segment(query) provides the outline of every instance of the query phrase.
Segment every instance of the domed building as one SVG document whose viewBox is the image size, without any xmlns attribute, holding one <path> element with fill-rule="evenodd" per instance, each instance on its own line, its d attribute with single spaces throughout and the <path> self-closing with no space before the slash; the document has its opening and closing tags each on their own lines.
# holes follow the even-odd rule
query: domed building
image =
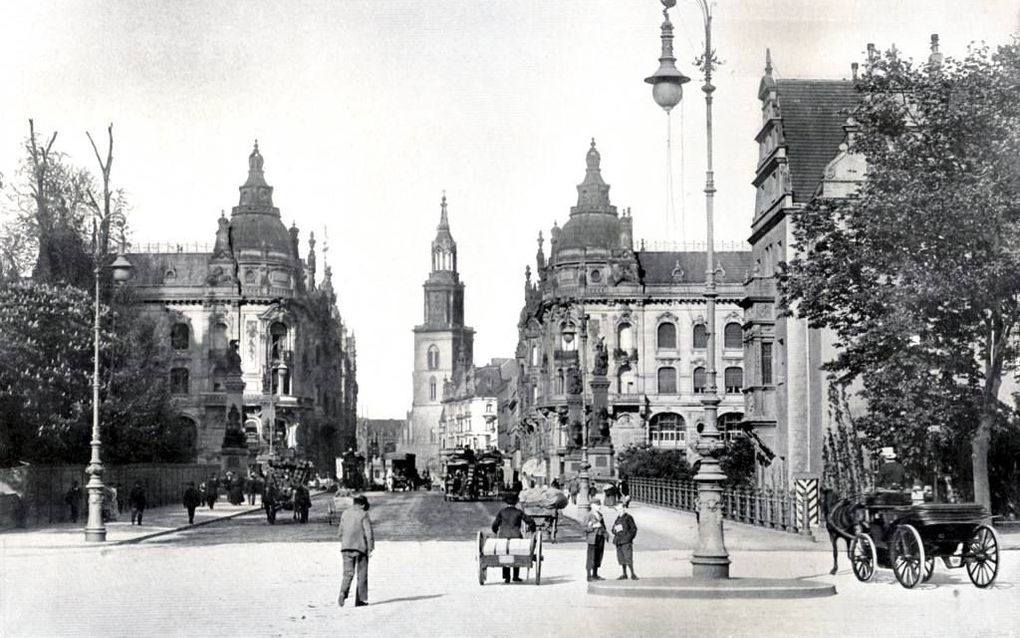
<svg viewBox="0 0 1020 638">
<path fill-rule="evenodd" d="M 198 245 L 140 245 L 128 258 L 136 270 L 130 283 L 133 295 L 159 323 L 173 358 L 167 379 L 182 415 L 179 425 L 193 443 L 194 461 L 243 470 L 259 456 L 291 457 L 314 460 L 318 469 L 330 471 L 338 454 L 355 446 L 357 385 L 356 376 L 356 342 L 339 313 L 329 265 L 318 279 L 314 235 L 310 233 L 304 258 L 300 253 L 299 228 L 285 226 L 273 201 L 273 188 L 265 180 L 264 159 L 256 143 L 248 159 L 248 174 L 229 218 L 221 213 L 211 248 Z"/>
<path fill-rule="evenodd" d="M 525 300 L 519 319 L 518 378 L 506 442 L 517 469 L 546 480 L 578 474 L 586 419 L 590 473 L 596 477 L 612 477 L 615 451 L 636 443 L 691 452 L 704 411 L 702 400 L 707 387 L 707 330 L 703 292 L 707 258 L 703 251 L 656 251 L 634 246 L 632 218 L 628 209 L 620 212 L 610 203 L 609 188 L 601 175 L 601 157 L 593 139 L 586 156 L 585 178 L 577 187 L 578 199 L 563 227 L 554 224 L 547 258 L 540 232 L 536 260 L 537 283 L 531 280 L 531 268 L 526 269 Z M 750 250 L 716 251 L 717 277 L 716 354 L 720 428 L 735 433 L 744 417 L 743 282 L 752 265 Z"/>
</svg>

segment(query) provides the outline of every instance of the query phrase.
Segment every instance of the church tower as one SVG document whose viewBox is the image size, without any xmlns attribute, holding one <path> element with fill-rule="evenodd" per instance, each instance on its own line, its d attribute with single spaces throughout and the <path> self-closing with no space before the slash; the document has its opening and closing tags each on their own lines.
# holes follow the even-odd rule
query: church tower
<svg viewBox="0 0 1020 638">
<path fill-rule="evenodd" d="M 450 230 L 445 192 L 441 202 L 441 215 L 436 236 L 431 245 L 431 271 L 424 285 L 423 323 L 414 327 L 413 404 L 408 419 L 408 429 L 405 450 L 416 454 L 419 470 L 428 467 L 434 471 L 439 467 L 439 441 L 436 434 L 442 410 L 443 388 L 446 381 L 458 381 L 473 362 L 473 329 L 464 326 L 464 284 L 460 281 L 457 269 L 457 247 Z"/>
</svg>

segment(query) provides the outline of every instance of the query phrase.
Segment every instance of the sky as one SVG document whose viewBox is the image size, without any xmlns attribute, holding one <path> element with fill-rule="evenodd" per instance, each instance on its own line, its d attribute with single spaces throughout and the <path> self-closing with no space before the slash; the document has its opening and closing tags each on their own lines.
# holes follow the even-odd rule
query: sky
<svg viewBox="0 0 1020 638">
<path fill-rule="evenodd" d="M 266 174 L 286 226 L 296 221 L 303 241 L 314 231 L 321 263 L 324 235 L 342 315 L 358 341 L 359 414 L 375 418 L 402 418 L 411 404 L 412 327 L 422 321 L 422 292 L 444 189 L 465 292 L 466 322 L 476 329 L 475 364 L 514 355 L 526 264 L 534 266 L 537 235 L 568 219 L 591 138 L 595 138 L 614 205 L 632 210 L 635 237 L 650 242 L 704 242 L 705 105 L 693 61 L 703 43 L 702 15 L 695 0 L 681 0 L 672 11 L 679 69 L 694 78 L 672 117 L 672 160 L 667 164 L 667 116 L 653 103 L 645 78 L 658 68 L 661 4 L 656 0 L 357 0 L 209 2 L 205 0 L 48 2 L 4 2 L 0 12 L 0 170 L 10 182 L 32 117 L 39 132 L 59 131 L 55 147 L 82 165 L 95 168 L 85 131 L 101 139 L 109 122 L 115 124 L 113 183 L 128 193 L 133 242 L 213 242 L 220 212 L 236 205 L 254 139 L 258 139 Z M 778 78 L 846 78 L 870 42 L 919 60 L 927 57 L 930 33 L 939 33 L 944 54 L 961 57 L 970 42 L 1005 43 L 1020 27 L 1020 10 L 1014 0 L 771 0 L 719 1 L 713 4 L 713 43 L 723 64 L 715 77 L 716 241 L 728 245 L 745 242 L 750 228 L 760 108 L 756 95 L 768 46 Z M 675 185 L 672 198 L 665 187 L 670 174 Z"/>
</svg>

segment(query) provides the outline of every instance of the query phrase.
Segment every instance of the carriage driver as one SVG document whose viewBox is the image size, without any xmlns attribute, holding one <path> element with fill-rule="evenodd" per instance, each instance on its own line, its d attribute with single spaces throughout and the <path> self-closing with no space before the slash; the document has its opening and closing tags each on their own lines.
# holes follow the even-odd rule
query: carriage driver
<svg viewBox="0 0 1020 638">
<path fill-rule="evenodd" d="M 906 471 L 902 464 L 898 463 L 896 453 L 894 447 L 882 447 L 881 452 L 883 462 L 879 468 L 876 479 L 876 488 L 881 489 L 897 491 L 901 491 L 905 489 L 906 483 Z"/>
</svg>

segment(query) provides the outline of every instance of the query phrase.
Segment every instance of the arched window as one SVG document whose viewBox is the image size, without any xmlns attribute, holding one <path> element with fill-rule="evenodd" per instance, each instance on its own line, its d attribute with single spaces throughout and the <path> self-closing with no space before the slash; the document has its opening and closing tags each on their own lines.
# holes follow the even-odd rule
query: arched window
<svg viewBox="0 0 1020 638">
<path fill-rule="evenodd" d="M 427 361 L 428 369 L 435 370 L 439 368 L 440 359 L 439 355 L 440 353 L 436 345 L 430 345 L 427 352 Z"/>
<path fill-rule="evenodd" d="M 561 368 L 557 372 L 555 386 L 555 394 L 560 395 L 564 393 L 565 389 L 565 383 L 564 372 Z"/>
<path fill-rule="evenodd" d="M 682 416 L 674 413 L 661 413 L 653 416 L 649 422 L 649 440 L 652 446 L 663 448 L 684 448 L 686 439 L 686 427 Z"/>
<path fill-rule="evenodd" d="M 633 341 L 633 330 L 630 323 L 621 323 L 618 328 L 617 335 L 618 339 L 617 341 L 619 349 L 628 352 L 634 348 Z"/>
<path fill-rule="evenodd" d="M 696 349 L 703 349 L 707 348 L 707 331 L 705 325 L 700 323 L 694 326 L 693 335 L 693 347 Z"/>
<path fill-rule="evenodd" d="M 177 428 L 184 443 L 184 454 L 186 462 L 194 463 L 197 458 L 197 426 L 194 420 L 186 416 L 177 417 Z"/>
<path fill-rule="evenodd" d="M 189 393 L 189 372 L 187 368 L 178 367 L 170 369 L 170 385 L 171 393 L 177 395 L 184 395 Z"/>
<path fill-rule="evenodd" d="M 658 369 L 657 376 L 658 386 L 658 394 L 677 394 L 677 381 L 676 369 L 672 367 L 663 367 Z"/>
<path fill-rule="evenodd" d="M 174 324 L 171 330 L 171 345 L 174 350 L 186 350 L 189 348 L 190 340 L 190 329 L 187 323 L 179 322 Z"/>
<path fill-rule="evenodd" d="M 287 332 L 288 332 L 286 325 L 280 322 L 273 322 L 270 327 L 270 355 L 272 360 L 282 360 L 284 356 L 284 351 L 286 347 Z"/>
<path fill-rule="evenodd" d="M 221 322 L 212 325 L 210 350 L 224 352 L 228 349 L 228 343 L 227 334 L 228 328 L 226 324 Z"/>
<path fill-rule="evenodd" d="M 437 383 L 435 377 L 431 377 L 429 381 L 429 400 L 436 400 L 437 396 Z"/>
<path fill-rule="evenodd" d="M 735 322 L 726 324 L 724 332 L 724 349 L 742 349 L 742 329 L 740 324 Z"/>
<path fill-rule="evenodd" d="M 706 389 L 706 369 L 703 367 L 698 367 L 694 369 L 693 376 L 693 389 L 694 393 L 705 393 Z"/>
<path fill-rule="evenodd" d="M 677 348 L 676 327 L 674 323 L 670 322 L 660 323 L 657 330 L 657 347 L 661 350 L 674 350 Z"/>
<path fill-rule="evenodd" d="M 536 366 L 539 364 L 538 349 L 537 345 L 533 344 L 531 346 L 531 365 Z"/>
<path fill-rule="evenodd" d="M 727 367 L 724 372 L 725 393 L 738 393 L 742 392 L 743 384 L 743 370 L 739 367 Z"/>
</svg>

